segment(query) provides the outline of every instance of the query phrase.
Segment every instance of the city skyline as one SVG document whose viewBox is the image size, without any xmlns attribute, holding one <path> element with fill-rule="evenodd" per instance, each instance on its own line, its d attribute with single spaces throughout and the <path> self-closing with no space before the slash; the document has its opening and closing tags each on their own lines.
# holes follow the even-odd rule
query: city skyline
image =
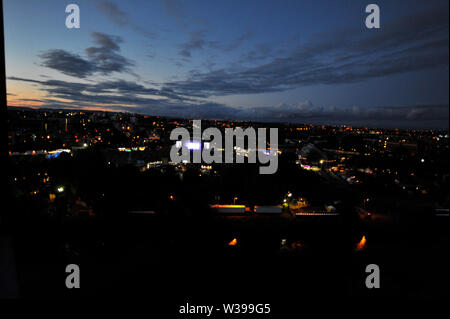
<svg viewBox="0 0 450 319">
<path fill-rule="evenodd" d="M 5 40 L 8 105 L 41 108 L 116 111 L 175 117 L 210 119 L 224 119 L 381 127 L 394 128 L 448 128 L 448 1 L 423 2 L 419 1 L 377 2 L 381 10 L 381 29 L 367 29 L 364 24 L 366 3 L 361 1 L 304 3 L 292 2 L 248 1 L 244 3 L 231 2 L 135 1 L 131 3 L 98 0 L 94 1 L 79 1 L 81 29 L 67 29 L 65 25 L 65 2 L 45 1 L 30 3 L 22 1 L 5 1 Z"/>
</svg>

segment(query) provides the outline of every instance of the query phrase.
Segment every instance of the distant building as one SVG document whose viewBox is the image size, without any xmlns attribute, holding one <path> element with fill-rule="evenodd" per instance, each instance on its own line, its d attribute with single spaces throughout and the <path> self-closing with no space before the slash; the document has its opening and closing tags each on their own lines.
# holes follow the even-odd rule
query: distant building
<svg viewBox="0 0 450 319">
<path fill-rule="evenodd" d="M 320 161 L 321 160 L 328 160 L 328 158 L 326 154 L 321 150 L 311 143 L 309 143 L 300 150 L 298 154 L 300 160 L 302 160 L 310 164 L 317 165 Z"/>
<path fill-rule="evenodd" d="M 210 205 L 210 207 L 214 209 L 220 214 L 243 214 L 246 212 L 246 208 L 245 205 Z"/>
<path fill-rule="evenodd" d="M 281 214 L 282 210 L 282 206 L 255 206 L 254 208 L 254 212 L 257 214 Z"/>
</svg>

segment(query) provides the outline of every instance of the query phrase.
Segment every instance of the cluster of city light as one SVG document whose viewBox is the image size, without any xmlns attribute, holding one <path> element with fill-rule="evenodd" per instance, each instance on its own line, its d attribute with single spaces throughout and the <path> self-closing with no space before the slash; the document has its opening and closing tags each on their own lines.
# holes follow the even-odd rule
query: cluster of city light
<svg viewBox="0 0 450 319">
<path fill-rule="evenodd" d="M 59 155 L 64 152 L 67 153 L 71 153 L 71 150 L 69 149 L 58 149 L 49 151 L 45 150 L 34 150 L 22 152 L 9 152 L 9 155 L 12 156 L 31 155 L 48 155 L 53 157 L 57 157 Z"/>
<path fill-rule="evenodd" d="M 305 164 L 300 164 L 303 169 L 307 170 L 316 171 L 320 171 L 321 169 L 319 167 L 315 166 L 313 166 Z"/>
<path fill-rule="evenodd" d="M 118 148 L 118 151 L 123 152 L 140 151 L 144 151 L 146 150 L 146 146 L 139 146 L 137 147 L 133 147 L 129 148 L 121 147 Z"/>
<path fill-rule="evenodd" d="M 299 216 L 335 216 L 339 215 L 339 213 L 335 213 L 317 212 L 318 213 L 312 212 L 299 212 L 294 215 Z"/>
</svg>

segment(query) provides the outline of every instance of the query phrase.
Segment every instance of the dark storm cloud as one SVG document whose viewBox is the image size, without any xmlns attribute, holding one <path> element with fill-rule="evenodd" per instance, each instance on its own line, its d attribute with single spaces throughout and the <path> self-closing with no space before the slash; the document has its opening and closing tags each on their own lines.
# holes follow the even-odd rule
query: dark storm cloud
<svg viewBox="0 0 450 319">
<path fill-rule="evenodd" d="M 307 85 L 352 83 L 372 78 L 448 65 L 449 54 L 448 49 L 449 42 L 448 35 L 448 6 L 406 17 L 393 24 L 384 26 L 378 30 L 359 29 L 355 30 L 342 30 L 326 34 L 320 34 L 311 39 L 288 56 L 283 58 L 275 58 L 269 62 L 255 67 L 235 69 L 224 69 L 203 73 L 197 73 L 183 81 L 168 82 L 164 85 L 180 94 L 201 97 L 281 91 Z M 198 39 L 191 38 L 186 49 L 201 48 L 205 43 Z M 187 57 L 191 51 L 187 50 L 183 53 Z M 250 52 L 249 57 L 258 56 Z"/>
<path fill-rule="evenodd" d="M 43 60 L 42 65 L 49 68 L 54 69 L 64 74 L 81 78 L 85 78 L 96 73 L 107 75 L 116 72 L 129 72 L 134 63 L 118 53 L 121 50 L 119 44 L 123 41 L 120 37 L 105 34 L 93 31 L 92 36 L 97 46 L 90 47 L 86 49 L 87 58 L 84 58 L 79 55 L 68 52 L 64 50 L 50 50 L 43 53 L 39 56 Z"/>
</svg>

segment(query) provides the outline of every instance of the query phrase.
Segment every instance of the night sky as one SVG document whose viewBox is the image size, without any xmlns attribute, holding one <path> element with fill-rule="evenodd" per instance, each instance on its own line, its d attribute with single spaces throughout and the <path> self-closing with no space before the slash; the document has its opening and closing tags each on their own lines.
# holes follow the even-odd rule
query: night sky
<svg viewBox="0 0 450 319">
<path fill-rule="evenodd" d="M 400 128 L 447 128 L 449 116 L 449 27 L 448 0 L 418 1 L 308 1 L 168 0 L 122 1 L 4 0 L 4 8 L 8 105 L 35 107 L 122 111 L 178 117 L 270 121 Z M 381 29 L 365 28 L 365 6 L 370 3 L 378 4 L 381 11 Z M 79 4 L 81 16 L 81 29 L 67 29 L 65 7 L 71 3 Z"/>
</svg>

